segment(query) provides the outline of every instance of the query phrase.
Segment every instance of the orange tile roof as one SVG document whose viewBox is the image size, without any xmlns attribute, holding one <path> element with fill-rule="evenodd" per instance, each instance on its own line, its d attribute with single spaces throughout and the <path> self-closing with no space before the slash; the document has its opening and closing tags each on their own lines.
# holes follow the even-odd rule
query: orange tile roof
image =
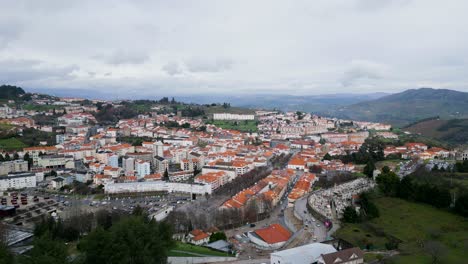
<svg viewBox="0 0 468 264">
<path fill-rule="evenodd" d="M 161 173 L 154 173 L 156 174 L 152 174 L 146 175 L 143 177 L 146 179 L 151 179 L 153 180 L 158 179 L 162 179 L 162 177 Z"/>
<path fill-rule="evenodd" d="M 263 240 L 269 244 L 273 244 L 288 241 L 291 236 L 291 234 L 286 228 L 279 224 L 273 224 L 265 228 L 259 229 L 254 231 L 256 235 L 257 235 Z"/>
<path fill-rule="evenodd" d="M 305 166 L 306 165 L 306 161 L 304 159 L 298 158 L 294 158 L 290 160 L 288 164 L 291 165 Z"/>
<path fill-rule="evenodd" d="M 194 241 L 198 241 L 209 237 L 210 235 L 206 233 L 201 233 L 203 234 L 200 234 L 194 237 L 193 240 Z"/>
<path fill-rule="evenodd" d="M 48 151 L 55 151 L 58 149 L 54 146 L 34 146 L 36 147 L 31 147 L 23 148 L 24 151 L 43 151 L 41 150 Z"/>
<path fill-rule="evenodd" d="M 202 230 L 198 229 L 195 229 L 193 230 L 189 233 L 193 236 L 197 236 L 204 233 Z"/>
</svg>

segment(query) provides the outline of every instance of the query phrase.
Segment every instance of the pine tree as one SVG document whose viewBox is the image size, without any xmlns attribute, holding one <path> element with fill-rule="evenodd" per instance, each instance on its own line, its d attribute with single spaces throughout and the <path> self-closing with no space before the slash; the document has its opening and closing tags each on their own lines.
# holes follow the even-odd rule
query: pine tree
<svg viewBox="0 0 468 264">
<path fill-rule="evenodd" d="M 375 165 L 373 161 L 374 160 L 369 160 L 363 170 L 363 173 L 369 177 L 370 178 L 374 177 L 373 176 L 373 172 L 375 169 Z"/>
</svg>

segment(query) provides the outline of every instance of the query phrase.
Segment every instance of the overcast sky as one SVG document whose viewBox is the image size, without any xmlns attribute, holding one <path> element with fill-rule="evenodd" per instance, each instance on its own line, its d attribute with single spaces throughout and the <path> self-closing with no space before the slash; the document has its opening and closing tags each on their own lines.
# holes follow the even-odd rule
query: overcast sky
<svg viewBox="0 0 468 264">
<path fill-rule="evenodd" d="M 337 93 L 395 92 L 410 88 L 424 87 L 445 88 L 468 91 L 468 0 L 365 0 L 221 1 L 179 1 L 175 0 L 157 1 L 126 1 L 0 0 L 0 80 L 4 83 L 20 85 L 25 88 L 86 89 L 120 93 L 126 92 L 156 95 L 170 95 L 208 93 L 245 93 L 249 92 L 306 95 Z"/>
</svg>

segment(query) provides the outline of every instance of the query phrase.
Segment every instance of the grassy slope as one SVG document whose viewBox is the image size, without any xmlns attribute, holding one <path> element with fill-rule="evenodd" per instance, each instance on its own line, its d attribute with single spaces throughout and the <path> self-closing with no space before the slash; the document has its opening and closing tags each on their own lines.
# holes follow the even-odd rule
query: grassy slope
<svg viewBox="0 0 468 264">
<path fill-rule="evenodd" d="M 466 251 L 466 243 L 468 243 L 468 224 L 467 220 L 461 217 L 435 208 L 427 205 L 414 203 L 394 198 L 380 198 L 375 201 L 380 210 L 381 216 L 369 222 L 369 225 L 380 229 L 386 234 L 391 235 L 403 241 L 398 247 L 402 253 L 397 259 L 397 263 L 429 263 L 429 256 L 425 254 L 420 245 L 421 241 L 433 240 L 437 240 L 444 244 L 448 249 L 444 263 L 463 263 L 464 258 Z M 337 232 L 337 236 L 363 248 L 366 243 L 370 242 L 374 245 L 374 249 L 385 249 L 385 244 L 388 240 L 385 236 L 379 235 L 369 229 L 366 223 L 359 224 L 347 224 Z M 441 235 L 437 238 L 431 237 L 431 233 Z"/>
<path fill-rule="evenodd" d="M 29 104 L 25 104 L 24 106 L 23 104 L 23 109 L 26 110 L 31 111 L 35 110 L 36 111 L 47 111 L 51 110 L 55 108 L 55 109 L 59 109 L 63 108 L 63 106 L 51 105 L 41 105 Z"/>
<path fill-rule="evenodd" d="M 249 131 L 256 132 L 257 130 L 256 122 L 255 120 L 241 121 L 231 121 L 219 120 L 216 120 L 208 122 L 224 129 L 230 129 L 242 131 L 247 132 L 251 132 Z"/>
<path fill-rule="evenodd" d="M 26 145 L 26 144 L 15 138 L 10 138 L 8 139 L 0 139 L 0 149 L 3 149 L 7 151 L 15 150 L 19 150 L 27 146 Z"/>
<path fill-rule="evenodd" d="M 209 107 L 203 106 L 203 108 L 206 114 L 221 113 L 243 114 L 254 114 L 255 112 L 254 110 L 246 108 L 237 107 L 233 107 L 225 108 L 221 106 L 211 106 Z"/>
<path fill-rule="evenodd" d="M 172 250 L 169 252 L 169 256 L 190 257 L 195 257 L 198 255 L 193 255 L 189 253 L 191 252 L 197 254 L 212 256 L 231 256 L 229 254 L 217 251 L 204 247 L 188 244 L 177 242 L 176 247 Z M 183 251 L 188 253 L 177 252 L 174 252 L 174 250 Z"/>
</svg>

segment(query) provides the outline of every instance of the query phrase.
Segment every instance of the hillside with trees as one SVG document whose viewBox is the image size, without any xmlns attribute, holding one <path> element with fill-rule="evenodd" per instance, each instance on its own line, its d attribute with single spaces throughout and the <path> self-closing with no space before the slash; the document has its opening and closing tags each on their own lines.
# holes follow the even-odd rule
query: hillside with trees
<svg viewBox="0 0 468 264">
<path fill-rule="evenodd" d="M 332 113 L 337 117 L 355 120 L 371 121 L 389 123 L 395 126 L 403 126 L 415 121 L 430 117 L 438 116 L 441 118 L 452 119 L 468 117 L 468 93 L 444 89 L 421 88 L 407 90 L 403 92 L 382 97 L 378 99 L 358 103 L 338 109 Z"/>
<path fill-rule="evenodd" d="M 1 85 L 0 88 L 0 99 L 13 100 L 17 99 L 22 96 L 25 95 L 25 91 L 22 88 L 14 86 L 8 85 Z"/>
<path fill-rule="evenodd" d="M 431 119 L 415 123 L 403 129 L 406 131 L 408 131 L 414 134 L 422 135 L 428 137 L 451 144 L 466 144 L 468 141 L 468 119 L 452 119 L 448 120 L 436 119 Z"/>
</svg>

